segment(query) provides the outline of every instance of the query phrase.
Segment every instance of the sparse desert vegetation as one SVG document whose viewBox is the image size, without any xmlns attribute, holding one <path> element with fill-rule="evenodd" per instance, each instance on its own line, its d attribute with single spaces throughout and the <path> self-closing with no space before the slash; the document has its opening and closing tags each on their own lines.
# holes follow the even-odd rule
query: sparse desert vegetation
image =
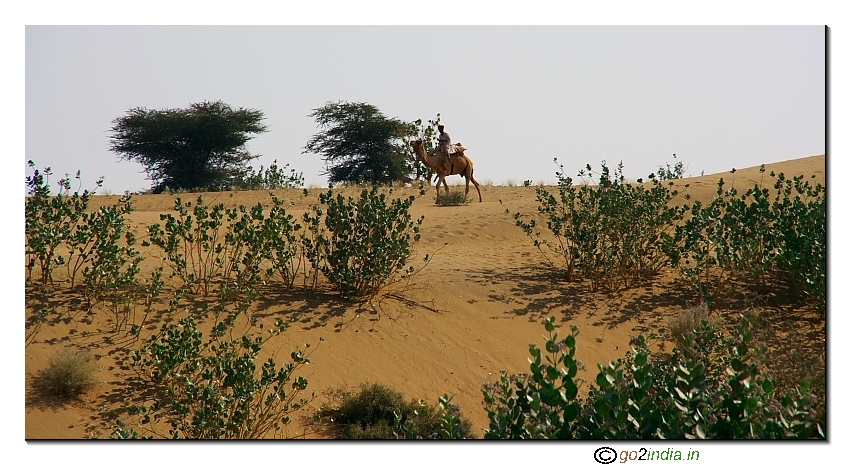
<svg viewBox="0 0 850 464">
<path fill-rule="evenodd" d="M 419 188 L 305 189 L 296 183 L 274 191 L 179 193 L 112 198 L 72 189 L 69 177 L 60 180 L 58 193 L 50 190 L 49 171 L 32 170 L 26 202 L 27 381 L 29 386 L 52 385 L 83 399 L 78 420 L 65 436 L 43 436 L 41 425 L 55 417 L 51 409 L 27 400 L 27 438 L 139 437 L 236 438 L 510 438 L 806 438 L 825 434 L 826 269 L 824 156 L 681 180 L 681 165 L 668 166 L 645 182 L 626 183 L 619 168 L 579 173 L 594 181 L 575 183 L 561 170 L 558 185 L 482 186 L 484 201 L 461 208 L 436 208 Z M 73 376 L 53 365 L 91 374 L 92 360 L 59 361 L 55 354 L 84 352 L 99 356 L 100 378 Z M 343 419 L 351 408 L 381 420 Z M 541 323 L 548 334 L 542 347 L 527 345 L 539 339 Z M 75 388 L 61 389 L 61 379 L 77 379 Z M 340 389 L 347 385 L 362 385 L 359 391 Z"/>
<path fill-rule="evenodd" d="M 50 358 L 48 367 L 38 375 L 35 381 L 35 386 L 47 394 L 62 398 L 74 398 L 93 388 L 97 382 L 97 365 L 90 351 L 82 350 L 65 349 Z"/>
</svg>

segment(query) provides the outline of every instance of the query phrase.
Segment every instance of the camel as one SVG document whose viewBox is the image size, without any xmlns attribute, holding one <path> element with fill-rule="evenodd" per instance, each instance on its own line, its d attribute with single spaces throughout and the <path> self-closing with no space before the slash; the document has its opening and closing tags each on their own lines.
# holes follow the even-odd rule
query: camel
<svg viewBox="0 0 850 464">
<path fill-rule="evenodd" d="M 422 140 L 414 140 L 410 143 L 419 158 L 425 165 L 432 169 L 437 173 L 438 179 L 436 184 L 437 198 L 439 198 L 440 182 L 445 188 L 447 194 L 449 189 L 445 180 L 445 176 L 458 174 L 466 179 L 466 196 L 469 192 L 469 184 L 471 180 L 479 194 L 479 202 L 483 201 L 481 195 L 479 184 L 473 177 L 473 163 L 471 159 L 465 155 L 465 148 L 460 143 L 454 144 L 455 150 L 458 155 L 449 157 L 446 161 L 446 155 L 439 151 L 433 155 L 427 154 Z"/>
</svg>

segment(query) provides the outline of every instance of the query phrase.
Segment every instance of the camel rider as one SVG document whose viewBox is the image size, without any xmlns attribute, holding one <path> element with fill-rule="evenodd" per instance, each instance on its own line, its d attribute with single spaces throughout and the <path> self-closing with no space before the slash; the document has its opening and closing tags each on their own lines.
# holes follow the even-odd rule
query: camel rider
<svg viewBox="0 0 850 464">
<path fill-rule="evenodd" d="M 451 138 L 449 134 L 444 130 L 445 126 L 441 124 L 442 125 L 438 125 L 439 137 L 438 135 L 439 150 L 445 155 L 449 155 L 454 154 L 454 148 L 451 142 Z"/>
<path fill-rule="evenodd" d="M 445 170 L 449 170 L 449 163 L 451 163 L 451 157 L 455 152 L 454 147 L 452 144 L 450 135 L 444 130 L 445 126 L 441 124 L 438 127 L 439 134 L 438 139 L 438 150 L 446 156 Z"/>
</svg>

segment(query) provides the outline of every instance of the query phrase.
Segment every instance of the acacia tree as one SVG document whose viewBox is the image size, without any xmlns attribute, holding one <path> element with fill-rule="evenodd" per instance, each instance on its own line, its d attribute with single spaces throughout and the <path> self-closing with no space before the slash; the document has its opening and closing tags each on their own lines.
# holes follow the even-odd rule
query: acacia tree
<svg viewBox="0 0 850 464">
<path fill-rule="evenodd" d="M 412 124 L 384 116 L 376 106 L 367 103 L 329 102 L 324 106 L 314 110 L 309 116 L 314 117 L 321 131 L 309 140 L 303 153 L 319 154 L 323 157 L 330 183 L 343 182 L 382 184 L 390 184 L 395 181 L 407 179 L 414 168 L 410 155 L 411 149 L 406 142 L 415 130 Z"/>
<path fill-rule="evenodd" d="M 110 149 L 124 160 L 138 162 L 144 165 L 154 193 L 160 193 L 166 189 L 209 190 L 219 190 L 227 188 L 241 180 L 248 168 L 249 161 L 260 156 L 250 154 L 244 145 L 256 135 L 267 131 L 267 127 L 260 122 L 266 117 L 261 110 L 240 108 L 234 109 L 229 105 L 220 101 L 208 102 L 204 101 L 183 109 L 152 110 L 141 107 L 129 110 L 125 116 L 114 119 L 110 139 Z"/>
</svg>

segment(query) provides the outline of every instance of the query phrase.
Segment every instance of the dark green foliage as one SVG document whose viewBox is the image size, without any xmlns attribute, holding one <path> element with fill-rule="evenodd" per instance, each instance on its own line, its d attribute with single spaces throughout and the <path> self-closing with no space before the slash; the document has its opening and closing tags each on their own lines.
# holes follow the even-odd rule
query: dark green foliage
<svg viewBox="0 0 850 464">
<path fill-rule="evenodd" d="M 32 280 L 34 270 L 38 267 L 38 279 L 42 285 L 54 285 L 53 272 L 57 266 L 65 264 L 71 266 L 72 256 L 67 258 L 62 254 L 64 245 L 70 245 L 72 255 L 78 242 L 88 241 L 78 237 L 85 224 L 84 215 L 94 191 L 83 190 L 81 194 L 78 190 L 71 194 L 71 182 L 68 174 L 58 182 L 59 190 L 56 195 L 52 195 L 48 184 L 51 171 L 49 167 L 42 172 L 36 169 L 34 161 L 28 161 L 29 166 L 33 169 L 33 175 L 26 178 L 28 190 L 25 206 L 25 232 L 26 240 L 27 280 Z M 97 187 L 102 186 L 103 178 L 97 181 Z M 76 179 L 80 181 L 80 172 L 77 172 Z M 79 269 L 79 264 L 74 264 L 74 270 Z"/>
<path fill-rule="evenodd" d="M 59 182 L 60 192 L 52 197 L 46 183 L 51 171 L 47 168 L 43 174 L 35 170 L 33 176 L 27 178 L 29 194 L 26 200 L 26 226 L 28 279 L 32 280 L 32 272 L 37 265 L 40 271 L 40 283 L 55 286 L 53 272 L 57 266 L 64 265 L 67 271 L 70 289 L 74 290 L 80 273 L 84 286 L 82 293 L 90 311 L 95 305 L 104 304 L 113 317 L 116 333 L 127 328 L 127 322 L 140 304 L 148 311 L 162 288 L 161 269 L 155 270 L 149 280 L 142 282 L 138 279 L 142 257 L 135 248 L 135 236 L 128 228 L 125 217 L 133 211 L 131 194 L 124 194 L 115 205 L 101 207 L 94 211 L 86 212 L 92 193 L 87 191 L 69 195 L 70 181 L 67 176 Z M 27 344 L 46 320 L 46 312 L 42 310 L 30 316 Z"/>
<path fill-rule="evenodd" d="M 544 323 L 549 334 L 543 351 L 533 343 L 529 346 L 531 374 L 510 375 L 503 371 L 498 382 L 483 385 L 484 401 L 490 424 L 483 438 L 537 439 L 542 438 L 578 438 L 579 416 L 581 403 L 578 397 L 579 381 L 576 376 L 579 366 L 575 359 L 577 328 L 572 326 L 571 333 L 562 339 L 558 338 L 552 317 Z"/>
<path fill-rule="evenodd" d="M 316 109 L 310 114 L 322 131 L 312 137 L 307 143 L 304 153 L 320 154 L 325 161 L 330 183 L 350 182 L 355 184 L 368 183 L 376 185 L 389 185 L 409 176 L 413 169 L 409 148 L 405 143 L 405 139 L 412 130 L 410 124 L 384 115 L 374 106 L 366 103 L 330 102 L 324 106 Z"/>
<path fill-rule="evenodd" d="M 318 231 L 314 234 L 315 240 L 307 244 L 315 267 L 319 269 L 342 295 L 358 298 L 368 298 L 373 296 L 400 273 L 402 280 L 416 271 L 412 266 L 407 266 L 413 249 L 412 245 L 420 240 L 420 229 L 424 216 L 413 222 L 408 209 L 416 198 L 412 195 L 405 199 L 394 198 L 388 205 L 386 195 L 378 192 L 378 188 L 373 186 L 372 190 L 363 190 L 358 200 L 337 194 L 330 190 L 320 195 L 320 203 L 328 208 L 326 212 L 317 206 L 312 209 L 311 213 L 305 214 L 305 220 L 313 230 L 318 228 L 322 218 L 327 234 Z"/>
<path fill-rule="evenodd" d="M 146 246 L 155 245 L 165 252 L 167 260 L 173 271 L 171 275 L 180 277 L 185 289 L 195 294 L 208 295 L 216 283 L 227 282 L 233 289 L 253 289 L 274 272 L 266 264 L 272 257 L 272 246 L 281 239 L 278 218 L 286 211 L 281 211 L 279 200 L 272 212 L 275 216 L 270 220 L 266 218 L 263 205 L 259 204 L 249 209 L 243 205 L 235 208 L 226 208 L 222 202 L 211 207 L 205 203 L 202 196 L 198 196 L 195 204 L 188 202 L 184 204 L 179 197 L 175 202 L 174 209 L 178 215 L 166 214 L 160 215 L 161 220 L 165 221 L 164 225 L 156 223 L 148 227 L 149 242 L 142 242 Z"/>
<path fill-rule="evenodd" d="M 202 196 L 198 196 L 196 204 L 189 202 L 184 204 L 181 198 L 177 198 L 173 209 L 177 212 L 176 216 L 169 214 L 161 214 L 160 218 L 165 224 L 155 223 L 149 226 L 148 231 L 150 242 L 143 242 L 143 246 L 156 245 L 166 253 L 166 259 L 173 270 L 171 277 L 180 276 L 185 288 L 193 293 L 209 295 L 213 279 L 220 276 L 227 265 L 224 238 L 225 231 L 222 227 L 225 216 L 225 204 L 214 205 L 211 210 L 204 201 Z"/>
<path fill-rule="evenodd" d="M 337 391 L 334 396 L 336 403 L 322 408 L 316 416 L 319 421 L 330 426 L 327 431 L 335 438 L 348 439 L 392 439 L 401 437 L 412 438 L 473 438 L 470 421 L 462 418 L 456 406 L 450 403 L 449 398 L 442 398 L 440 408 L 430 405 L 422 401 L 406 401 L 401 393 L 380 384 L 362 384 L 357 392 Z"/>
<path fill-rule="evenodd" d="M 278 167 L 276 159 L 266 170 L 262 164 L 257 172 L 252 167 L 245 173 L 243 179 L 235 186 L 241 189 L 250 190 L 259 190 L 264 189 L 268 190 L 281 189 L 299 188 L 304 186 L 304 178 L 303 173 L 296 173 L 295 169 L 290 169 L 288 175 L 285 171 L 289 164 L 282 167 Z"/>
<path fill-rule="evenodd" d="M 438 127 L 440 124 L 441 116 L 438 112 L 435 119 L 424 122 L 420 119 L 413 122 L 410 127 L 409 138 L 412 139 L 404 141 L 406 146 L 410 146 L 410 141 L 413 140 L 421 140 L 426 153 L 432 153 L 436 151 L 438 144 Z M 409 156 L 413 167 L 415 179 L 426 179 L 431 181 L 436 174 L 433 170 L 421 162 L 415 152 L 411 151 Z"/>
<path fill-rule="evenodd" d="M 544 350 L 530 345 L 530 374 L 510 375 L 504 372 L 499 381 L 483 387 L 485 406 L 491 421 L 484 438 L 672 439 L 694 438 L 741 439 L 824 438 L 821 426 L 813 421 L 811 398 L 805 380 L 793 391 L 781 393 L 775 390 L 773 381 L 762 374 L 763 350 L 754 344 L 749 321 L 744 317 L 732 339 L 704 324 L 691 337 L 687 337 L 683 348 L 674 348 L 672 356 L 652 356 L 642 335 L 635 339 L 633 350 L 626 358 L 599 367 L 599 373 L 587 397 L 577 396 L 575 349 L 576 327 L 567 337 L 560 339 L 552 318 L 544 322 L 548 333 Z"/>
<path fill-rule="evenodd" d="M 305 284 L 315 272 L 309 268 L 309 260 L 306 254 L 306 243 L 310 241 L 302 224 L 296 222 L 293 216 L 287 213 L 281 200 L 272 195 L 273 204 L 268 217 L 263 223 L 263 236 L 269 249 L 269 259 L 272 264 L 272 273 L 276 272 L 287 287 L 293 287 L 299 274 L 304 275 Z"/>
<path fill-rule="evenodd" d="M 359 200 L 336 194 L 331 190 L 319 195 L 321 206 L 315 206 L 303 216 L 303 224 L 298 222 L 283 208 L 282 201 L 272 195 L 273 207 L 267 212 L 260 203 L 249 209 L 244 206 L 230 209 L 221 204 L 208 207 L 200 195 L 195 204 L 185 203 L 179 198 L 174 202 L 177 215 L 161 214 L 164 225 L 157 223 L 149 226 L 149 242 L 143 242 L 145 246 L 155 245 L 164 251 L 173 275 L 183 280 L 184 288 L 192 293 L 207 296 L 218 282 L 227 282 L 239 295 L 278 275 L 286 287 L 293 287 L 300 274 L 306 287 L 316 288 L 319 271 L 326 276 L 331 285 L 346 297 L 370 298 L 388 284 L 407 277 L 416 270 L 408 265 L 414 244 L 420 240 L 419 228 L 424 216 L 414 222 L 408 212 L 415 196 L 387 201 L 386 195 L 374 188 L 362 191 Z"/>
<path fill-rule="evenodd" d="M 308 354 L 301 350 L 292 351 L 289 360 L 279 367 L 279 362 L 270 356 L 261 366 L 256 363 L 265 342 L 286 330 L 281 320 L 264 336 L 264 326 L 249 318 L 249 327 L 241 336 L 235 333 L 237 320 L 243 312 L 226 309 L 223 303 L 214 310 L 215 318 L 208 334 L 204 334 L 193 317 L 183 319 L 177 324 L 167 323 L 132 355 L 134 366 L 151 385 L 161 387 L 162 396 L 151 403 L 128 408 L 128 412 L 140 419 L 136 427 L 151 433 L 156 433 L 148 424 L 164 421 L 170 426 L 168 437 L 198 439 L 239 439 L 262 438 L 273 432 L 277 437 L 282 427 L 289 423 L 289 414 L 311 401 L 301 397 L 309 384 L 306 379 L 296 374 L 299 369 L 309 363 Z M 113 432 L 119 438 L 139 438 L 139 433 L 121 426 Z"/>
<path fill-rule="evenodd" d="M 153 182 L 153 193 L 160 193 L 166 189 L 177 190 L 220 190 L 234 187 L 245 177 L 249 161 L 257 157 L 246 150 L 245 145 L 253 136 L 267 131 L 267 127 L 261 123 L 265 116 L 260 110 L 239 108 L 235 109 L 220 101 L 208 102 L 194 103 L 185 109 L 150 110 L 140 107 L 129 110 L 125 116 L 115 119 L 111 128 L 110 149 L 124 160 L 136 161 L 145 166 L 145 171 Z"/>
<path fill-rule="evenodd" d="M 727 188 L 722 178 L 718 183 L 716 198 L 706 205 L 696 200 L 684 207 L 690 215 L 684 223 L 676 227 L 675 238 L 668 243 L 665 251 L 671 262 L 693 286 L 703 299 L 714 300 L 725 291 L 732 279 L 736 279 L 743 290 L 752 285 L 764 287 L 768 284 L 767 278 L 777 275 L 801 296 L 813 299 L 822 310 L 825 303 L 826 232 L 825 188 L 819 184 L 813 187 L 800 176 L 787 180 L 784 175 L 771 172 L 770 176 L 776 178 L 772 193 L 769 188 L 756 185 L 740 195 L 734 187 Z"/>
<path fill-rule="evenodd" d="M 672 167 L 669 163 L 665 163 L 665 167 L 659 167 L 656 178 L 660 181 L 664 181 L 676 179 L 682 179 L 685 169 L 682 162 L 678 160 L 676 154 L 672 154 L 673 157 L 676 161 Z"/>
<path fill-rule="evenodd" d="M 541 234 L 534 219 L 524 221 L 521 213 L 513 213 L 516 224 L 523 229 L 550 263 L 554 264 L 547 251 L 554 251 L 562 260 L 567 281 L 589 279 L 592 289 L 614 290 L 639 284 L 668 264 L 677 269 L 703 300 L 711 302 L 728 293 L 730 282 L 737 281 L 740 291 L 756 293 L 782 282 L 823 309 L 825 305 L 826 235 L 825 188 L 821 185 L 812 186 L 800 176 L 787 180 L 783 174 L 769 173 L 776 179 L 773 189 L 756 185 L 740 195 L 734 187 L 727 188 L 723 178 L 719 181 L 715 198 L 707 204 L 685 197 L 686 203 L 680 207 L 668 205 L 678 195 L 669 182 L 660 182 L 653 173 L 649 185 L 626 183 L 620 165 L 613 177 L 603 162 L 597 185 L 574 186 L 572 179 L 558 171 L 558 196 L 543 188 L 537 187 L 538 212 L 542 214 L 552 235 L 548 238 Z M 660 172 L 658 177 L 666 179 L 672 174 Z"/>
<path fill-rule="evenodd" d="M 612 178 L 609 168 L 603 162 L 597 185 L 574 186 L 571 178 L 564 175 L 562 167 L 558 173 L 558 197 L 543 187 L 537 187 L 538 212 L 544 215 L 547 227 L 555 237 L 550 239 L 542 236 L 534 219 L 524 222 L 520 213 L 513 214 L 517 226 L 521 227 L 548 259 L 544 249 L 554 251 L 563 260 L 567 281 L 589 279 L 593 290 L 600 289 L 615 290 L 636 285 L 653 275 L 667 263 L 667 257 L 661 250 L 682 214 L 681 208 L 668 206 L 669 201 L 679 193 L 653 178 L 650 185 L 626 183 L 620 163 Z M 586 173 L 593 174 L 588 164 Z"/>
<path fill-rule="evenodd" d="M 93 213 L 84 215 L 84 222 L 75 235 L 74 244 L 78 253 L 77 258 L 88 265 L 82 269 L 83 279 L 85 287 L 83 292 L 90 308 L 101 302 L 107 303 L 115 317 L 115 329 L 120 330 L 124 325 L 141 289 L 138 279 L 142 257 L 135 248 L 135 235 L 128 230 L 125 216 L 132 212 L 131 198 L 128 194 L 120 199 L 118 204 L 100 208 Z M 86 236 L 86 241 L 80 240 L 80 236 Z M 153 286 L 162 288 L 160 283 Z"/>
<path fill-rule="evenodd" d="M 826 289 L 826 201 L 825 188 L 820 184 L 812 186 L 800 176 L 788 179 L 781 173 L 777 176 L 771 171 L 770 176 L 777 179 L 774 187 L 777 191 L 777 195 L 772 206 L 776 219 L 774 230 L 781 241 L 777 246 L 778 266 L 784 277 L 800 294 L 814 299 L 825 311 Z"/>
</svg>

